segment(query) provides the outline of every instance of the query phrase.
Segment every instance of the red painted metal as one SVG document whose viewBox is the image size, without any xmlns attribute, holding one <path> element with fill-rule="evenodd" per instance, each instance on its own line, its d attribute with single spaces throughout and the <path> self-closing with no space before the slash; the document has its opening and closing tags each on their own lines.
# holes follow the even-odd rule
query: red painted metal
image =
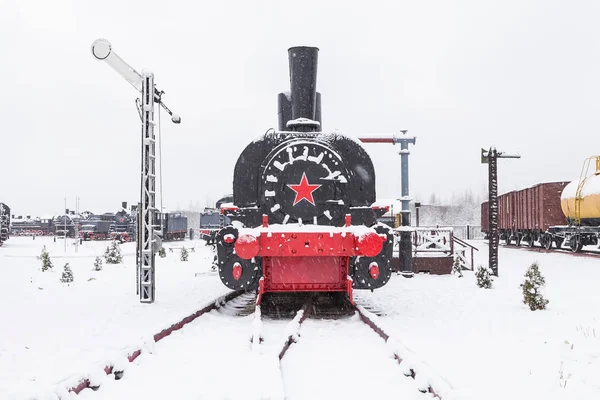
<svg viewBox="0 0 600 400">
<path fill-rule="evenodd" d="M 379 138 L 373 137 L 375 138 L 359 138 L 360 141 L 364 143 L 394 143 L 394 139 L 392 138 Z"/>
<path fill-rule="evenodd" d="M 346 282 L 348 270 L 349 257 L 263 257 L 263 276 L 264 280 L 263 292 L 310 291 L 347 291 Z"/>
<path fill-rule="evenodd" d="M 351 226 L 351 214 L 346 214 L 345 217 L 345 226 L 347 227 Z"/>
<path fill-rule="evenodd" d="M 260 245 L 256 237 L 252 235 L 248 234 L 242 234 L 237 240 L 234 247 L 237 255 L 243 259 L 249 260 L 258 255 L 260 249 Z"/>
<path fill-rule="evenodd" d="M 290 289 L 294 289 L 294 286 L 306 284 L 325 285 L 338 285 L 346 281 L 341 281 L 339 270 L 340 262 L 338 257 L 275 257 L 271 259 L 270 266 L 269 283 L 271 287 L 276 287 L 284 288 L 290 286 Z"/>
<path fill-rule="evenodd" d="M 258 293 L 256 301 L 256 305 L 260 305 L 262 298 L 262 297 L 265 292 L 264 276 L 259 279 L 259 284 Z"/>
<path fill-rule="evenodd" d="M 379 269 L 378 265 L 376 262 L 372 262 L 369 267 L 369 272 L 372 278 L 375 280 L 378 278 L 380 272 Z"/>
<path fill-rule="evenodd" d="M 353 283 L 352 279 L 348 276 L 347 275 L 346 286 L 346 291 L 348 295 L 349 300 L 351 303 L 351 304 L 355 305 L 355 303 L 353 299 Z"/>
<path fill-rule="evenodd" d="M 239 208 L 235 206 L 229 207 L 225 207 L 221 206 L 220 210 L 220 214 L 223 214 L 227 211 L 238 211 Z"/>
<path fill-rule="evenodd" d="M 269 223 L 268 225 L 268 215 L 264 215 L 263 213 L 262 220 L 262 227 L 268 227 Z"/>
<path fill-rule="evenodd" d="M 264 231 L 258 239 L 259 251 L 248 258 L 236 251 L 241 258 L 249 259 L 255 256 L 268 257 L 312 257 L 331 256 L 335 257 L 344 256 L 366 256 L 361 246 L 366 246 L 367 251 L 373 251 L 375 239 L 379 241 L 379 251 L 372 255 L 377 255 L 381 249 L 386 236 L 375 234 L 368 238 L 363 244 L 359 243 L 359 238 L 349 233 L 304 232 L 266 233 Z"/>
<path fill-rule="evenodd" d="M 370 232 L 365 234 L 358 237 L 357 244 L 358 250 L 363 254 L 368 257 L 373 257 L 379 254 L 383 247 L 383 239 L 376 232 Z"/>
<path fill-rule="evenodd" d="M 229 244 L 234 242 L 235 241 L 235 237 L 231 234 L 226 234 L 223 238 L 223 240 L 224 242 Z"/>
<path fill-rule="evenodd" d="M 236 262 L 233 266 L 232 273 L 233 277 L 236 281 L 240 279 L 242 275 L 242 267 L 240 263 Z"/>
</svg>

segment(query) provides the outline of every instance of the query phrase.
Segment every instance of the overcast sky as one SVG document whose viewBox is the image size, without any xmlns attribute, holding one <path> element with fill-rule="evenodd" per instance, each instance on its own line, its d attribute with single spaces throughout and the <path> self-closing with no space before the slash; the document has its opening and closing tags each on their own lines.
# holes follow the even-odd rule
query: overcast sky
<svg viewBox="0 0 600 400">
<path fill-rule="evenodd" d="M 73 209 L 75 196 L 80 196 L 81 208 L 99 212 L 115 211 L 121 201 L 135 202 L 139 199 L 140 123 L 134 104 L 137 92 L 106 64 L 91 57 L 90 46 L 97 37 L 110 40 L 116 53 L 136 69 L 152 69 L 158 87 L 166 92 L 164 102 L 182 117 L 182 125 L 175 125 L 162 113 L 164 205 L 170 209 L 232 193 L 232 171 L 238 156 L 247 143 L 277 124 L 277 93 L 289 89 L 287 48 L 298 45 L 319 46 L 318 90 L 322 93 L 323 130 L 335 128 L 355 137 L 363 133 L 396 133 L 405 128 L 418 139 L 410 154 L 410 192 L 426 202 L 432 192 L 444 198 L 471 188 L 477 193 L 486 189 L 487 167 L 480 164 L 480 148 L 492 145 L 503 151 L 521 153 L 521 160 L 500 160 L 500 192 L 544 182 L 577 179 L 584 159 L 600 152 L 600 3 L 596 1 L 354 1 L 194 1 L 114 0 L 88 1 L 2 0 L 0 11 L 0 119 L 1 198 L 18 214 L 54 214 L 62 210 L 65 196 Z M 377 170 L 377 198 L 400 197 L 400 159 L 397 146 L 366 144 Z"/>
</svg>

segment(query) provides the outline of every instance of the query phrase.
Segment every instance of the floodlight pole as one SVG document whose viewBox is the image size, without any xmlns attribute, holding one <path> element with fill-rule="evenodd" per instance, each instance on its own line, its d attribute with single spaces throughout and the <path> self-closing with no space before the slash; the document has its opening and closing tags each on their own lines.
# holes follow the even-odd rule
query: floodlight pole
<svg viewBox="0 0 600 400">
<path fill-rule="evenodd" d="M 156 242 L 160 242 L 156 230 L 157 211 L 155 202 L 156 184 L 156 144 L 154 130 L 154 113 L 155 103 L 161 105 L 172 118 L 172 122 L 178 124 L 182 121 L 178 115 L 171 112 L 162 101 L 161 97 L 164 92 L 157 90 L 154 84 L 154 74 L 145 70 L 140 74 L 130 66 L 113 51 L 110 43 L 104 39 L 97 39 L 92 45 L 92 54 L 96 59 L 105 61 L 137 90 L 142 94 L 141 99 L 136 100 L 140 117 L 142 121 L 142 156 L 140 205 L 138 219 L 137 245 L 138 249 L 136 278 L 137 282 L 137 292 L 142 303 L 153 303 L 155 299 L 155 254 L 158 246 L 152 246 Z"/>
<path fill-rule="evenodd" d="M 406 136 L 407 130 L 401 130 L 402 136 L 390 135 L 371 136 L 358 138 L 362 143 L 383 143 L 400 144 L 401 148 L 399 152 L 401 159 L 401 204 L 402 226 L 410 226 L 411 220 L 410 210 L 409 183 L 409 170 L 408 157 L 410 153 L 408 149 L 409 144 L 416 145 L 416 137 L 410 137 Z M 406 229 L 400 231 L 399 256 L 401 259 L 400 265 L 403 267 L 401 272 L 404 277 L 410 278 L 414 276 L 412 265 L 412 243 L 410 230 Z"/>
<path fill-rule="evenodd" d="M 489 258 L 488 265 L 494 276 L 498 276 L 498 249 L 499 245 L 498 224 L 498 186 L 497 163 L 497 158 L 520 158 L 520 155 L 511 155 L 498 152 L 495 147 L 491 147 L 486 153 L 485 149 L 481 149 L 481 163 L 488 163 L 488 182 L 489 186 L 488 203 L 489 241 Z"/>
</svg>

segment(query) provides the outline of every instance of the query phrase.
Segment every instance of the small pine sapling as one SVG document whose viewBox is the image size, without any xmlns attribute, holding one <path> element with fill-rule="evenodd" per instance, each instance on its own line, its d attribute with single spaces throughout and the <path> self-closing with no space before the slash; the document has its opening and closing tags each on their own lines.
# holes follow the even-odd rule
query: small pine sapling
<svg viewBox="0 0 600 400">
<path fill-rule="evenodd" d="M 68 262 L 64 265 L 64 269 L 60 281 L 63 283 L 72 283 L 74 279 L 73 273 Z"/>
<path fill-rule="evenodd" d="M 492 271 L 488 268 L 480 265 L 477 270 L 475 274 L 478 288 L 479 287 L 488 289 L 492 288 L 492 282 L 493 284 L 492 275 Z"/>
<path fill-rule="evenodd" d="M 42 261 L 42 271 L 45 271 L 53 268 L 53 265 L 48 252 L 45 246 L 44 246 L 41 253 L 38 257 L 38 259 Z"/>
<path fill-rule="evenodd" d="M 158 254 L 161 258 L 165 258 L 166 256 L 166 250 L 163 248 L 165 247 L 161 247 L 158 252 Z"/>
<path fill-rule="evenodd" d="M 454 260 L 454 262 L 452 268 L 452 273 L 456 275 L 460 278 L 461 277 L 463 277 L 462 270 L 463 266 L 459 256 L 460 255 L 456 254 Z"/>
<path fill-rule="evenodd" d="M 188 250 L 184 247 L 182 247 L 181 252 L 181 261 L 187 261 L 188 259 Z"/>
<path fill-rule="evenodd" d="M 523 303 L 529 306 L 531 311 L 546 309 L 546 305 L 550 302 L 542 296 L 541 290 L 545 284 L 545 279 L 541 274 L 539 270 L 539 266 L 537 262 L 533 262 L 525 274 L 525 279 L 524 283 L 520 285 L 523 295 Z"/>
<path fill-rule="evenodd" d="M 101 271 L 102 269 L 102 261 L 100 257 L 96 257 L 95 259 L 94 266 L 94 270 L 97 271 Z"/>
<path fill-rule="evenodd" d="M 106 250 L 104 255 L 107 264 L 117 264 L 122 262 L 122 257 L 120 248 L 118 244 L 115 240 L 113 240 L 110 246 Z"/>
</svg>

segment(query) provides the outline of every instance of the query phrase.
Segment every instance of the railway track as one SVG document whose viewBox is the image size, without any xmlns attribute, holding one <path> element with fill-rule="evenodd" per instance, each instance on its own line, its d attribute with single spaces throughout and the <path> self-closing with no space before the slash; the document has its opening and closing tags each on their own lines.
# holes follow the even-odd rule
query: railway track
<svg viewBox="0 0 600 400">
<path fill-rule="evenodd" d="M 600 250 L 581 250 L 577 252 L 574 252 L 569 249 L 565 249 L 563 248 L 559 249 L 553 248 L 548 250 L 542 247 L 534 247 L 520 246 L 501 244 L 500 247 L 508 249 L 513 249 L 518 250 L 520 249 L 535 252 L 543 253 L 566 254 L 575 256 L 579 257 L 583 257 L 600 258 Z"/>
<path fill-rule="evenodd" d="M 229 398 L 286 399 L 323 397 L 323 388 L 330 388 L 332 397 L 357 398 L 367 397 L 418 399 L 425 398 L 454 399 L 451 387 L 390 337 L 368 304 L 354 306 L 343 294 L 328 296 L 297 293 L 264 297 L 261 306 L 255 306 L 256 294 L 233 292 L 214 301 L 206 307 L 152 337 L 157 345 L 127 353 L 127 359 L 107 365 L 100 374 L 90 374 L 69 387 L 69 392 L 85 394 L 95 399 L 128 398 L 191 398 L 198 399 Z M 169 341 L 157 343 L 170 335 Z"/>
<path fill-rule="evenodd" d="M 166 328 L 155 334 L 148 340 L 153 343 L 146 343 L 138 348 L 128 350 L 117 360 L 113 360 L 100 367 L 97 371 L 85 374 L 80 377 L 72 377 L 60 385 L 64 387 L 66 392 L 77 394 L 86 389 L 98 390 L 102 382 L 106 381 L 106 377 L 111 376 L 115 380 L 120 380 L 123 376 L 128 363 L 133 363 L 144 352 L 151 352 L 154 344 L 180 330 L 193 321 L 205 314 L 215 310 L 222 310 L 223 313 L 233 314 L 238 313 L 245 307 L 242 305 L 252 301 L 252 296 L 239 291 L 235 291 L 223 296 L 218 297 L 199 310 L 167 328 Z"/>
<path fill-rule="evenodd" d="M 411 355 L 412 360 L 407 359 L 409 350 L 395 343 L 378 320 L 378 316 L 367 309 L 369 305 L 353 305 L 343 296 L 308 296 L 297 295 L 295 299 L 284 298 L 287 305 L 285 313 L 267 302 L 267 307 L 258 307 L 254 316 L 252 344 L 254 354 L 277 356 L 279 362 L 281 399 L 327 397 L 354 398 L 403 398 L 410 399 L 425 398 L 453 398 L 453 390 L 450 386 Z M 292 319 L 285 326 L 280 323 L 284 314 Z M 330 387 L 330 396 L 326 395 L 326 387 Z M 433 388 L 440 385 L 439 391 Z M 288 397 L 288 392 L 295 393 Z M 442 392 L 448 396 L 442 397 Z"/>
</svg>

